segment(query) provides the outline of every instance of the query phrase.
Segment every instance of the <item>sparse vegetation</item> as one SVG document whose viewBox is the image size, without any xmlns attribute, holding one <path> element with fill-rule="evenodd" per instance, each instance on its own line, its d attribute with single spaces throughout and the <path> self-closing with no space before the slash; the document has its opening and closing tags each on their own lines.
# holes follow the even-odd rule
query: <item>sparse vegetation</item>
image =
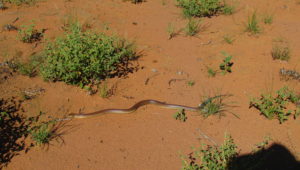
<svg viewBox="0 0 300 170">
<path fill-rule="evenodd" d="M 187 24 L 185 28 L 185 31 L 186 35 L 191 36 L 195 36 L 200 30 L 200 23 L 201 21 L 193 19 L 189 19 Z"/>
<path fill-rule="evenodd" d="M 265 14 L 263 17 L 263 20 L 264 24 L 272 24 L 273 22 L 273 15 L 269 14 Z"/>
<path fill-rule="evenodd" d="M 291 53 L 290 55 L 290 49 L 287 43 L 283 41 L 278 41 L 274 43 L 272 49 L 271 54 L 273 59 L 276 60 L 280 60 L 287 61 L 289 60 L 291 56 L 290 57 Z"/>
<path fill-rule="evenodd" d="M 178 120 L 182 122 L 185 122 L 187 119 L 187 117 L 184 109 L 181 109 L 179 110 L 173 115 L 174 119 Z"/>
<path fill-rule="evenodd" d="M 202 145 L 199 149 L 195 149 L 193 153 L 188 156 L 190 157 L 183 157 L 182 155 L 183 165 L 182 169 L 185 170 L 224 170 L 229 169 L 229 163 L 238 156 L 237 147 L 232 138 L 230 135 L 225 135 L 225 139 L 223 144 L 222 145 L 218 147 L 219 146 Z"/>
<path fill-rule="evenodd" d="M 169 40 L 173 38 L 177 35 L 178 35 L 178 30 L 177 32 L 175 26 L 171 23 L 169 23 L 167 28 L 167 32 L 169 37 L 168 38 Z"/>
<path fill-rule="evenodd" d="M 187 82 L 187 85 L 190 86 L 194 86 L 195 85 L 195 81 L 190 80 L 190 81 Z"/>
<path fill-rule="evenodd" d="M 132 44 L 122 39 L 92 32 L 82 32 L 80 26 L 76 27 L 73 27 L 71 32 L 66 34 L 64 38 L 59 38 L 54 42 L 50 42 L 45 49 L 46 60 L 41 69 L 42 76 L 47 80 L 54 81 L 63 81 L 69 84 L 78 85 L 83 88 L 86 85 L 91 84 L 104 78 L 114 76 L 112 75 L 121 74 L 118 70 L 119 66 L 123 64 L 128 64 L 128 61 L 134 57 L 135 55 Z"/>
<path fill-rule="evenodd" d="M 208 66 L 207 70 L 209 77 L 215 77 L 217 73 L 216 71 L 209 67 Z"/>
<path fill-rule="evenodd" d="M 260 111 L 262 115 L 269 119 L 277 118 L 278 119 L 280 123 L 282 123 L 287 120 L 290 116 L 294 114 L 294 118 L 298 117 L 300 113 L 300 108 L 299 104 L 300 100 L 300 95 L 295 93 L 294 91 L 285 86 L 277 91 L 276 90 L 276 95 L 274 96 L 270 93 L 263 94 L 258 98 L 252 98 L 250 102 L 250 107 L 254 107 Z M 295 109 L 291 110 L 287 108 L 288 103 L 294 104 L 294 108 Z"/>
<path fill-rule="evenodd" d="M 259 33 L 261 32 L 261 28 L 259 26 L 257 16 L 256 17 L 256 12 L 255 12 L 250 16 L 248 16 L 248 20 L 246 24 L 246 28 L 245 31 L 250 33 L 254 35 Z"/>
<path fill-rule="evenodd" d="M 222 74 L 230 73 L 232 72 L 232 68 L 230 67 L 232 67 L 234 63 L 231 61 L 232 57 L 233 56 L 225 52 L 221 52 L 225 57 L 225 58 L 221 64 L 219 65 L 221 66 L 219 66 L 222 71 Z"/>
<path fill-rule="evenodd" d="M 104 98 L 108 98 L 110 95 L 110 90 L 109 90 L 106 82 L 104 82 L 103 85 L 101 84 L 98 85 L 98 89 L 100 97 Z"/>
<path fill-rule="evenodd" d="M 34 141 L 36 146 L 40 146 L 47 145 L 53 140 L 60 136 L 61 135 L 57 134 L 58 127 L 56 125 L 56 121 L 52 120 L 53 121 L 42 122 L 36 125 L 32 126 L 29 130 L 30 136 L 31 134 L 31 139 Z"/>
<path fill-rule="evenodd" d="M 208 17 L 212 16 L 216 14 L 220 11 L 222 7 L 220 1 L 221 0 L 177 0 L 179 6 L 183 8 L 183 12 L 184 16 L 189 17 Z"/>
<path fill-rule="evenodd" d="M 35 24 L 32 24 L 28 25 L 22 25 L 18 32 L 18 39 L 25 43 L 31 43 L 39 41 L 42 39 L 44 30 L 40 31 L 39 32 L 36 28 L 35 30 Z"/>
<path fill-rule="evenodd" d="M 232 36 L 228 35 L 224 35 L 223 38 L 224 41 L 228 44 L 233 44 L 234 40 Z"/>
<path fill-rule="evenodd" d="M 202 101 L 200 107 L 199 105 L 200 114 L 206 118 L 213 115 L 218 115 L 220 117 L 225 115 L 223 114 L 225 110 L 224 109 L 226 105 L 224 103 L 223 98 L 226 96 L 222 95 L 218 95 L 211 97 L 209 96 L 203 97 Z"/>
<path fill-rule="evenodd" d="M 39 70 L 39 66 L 44 62 L 44 56 L 40 55 L 31 55 L 29 61 L 25 62 L 16 61 L 15 69 L 23 75 L 30 76 L 28 77 L 33 77 L 37 75 Z"/>
</svg>

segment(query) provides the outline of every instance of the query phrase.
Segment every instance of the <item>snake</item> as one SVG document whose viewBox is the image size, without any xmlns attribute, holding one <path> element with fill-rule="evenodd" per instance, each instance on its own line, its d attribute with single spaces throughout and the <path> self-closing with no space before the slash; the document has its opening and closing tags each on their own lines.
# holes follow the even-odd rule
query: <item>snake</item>
<svg viewBox="0 0 300 170">
<path fill-rule="evenodd" d="M 111 114 L 109 113 L 118 114 L 128 114 L 134 112 L 141 107 L 147 105 L 153 105 L 165 108 L 172 109 L 181 109 L 189 111 L 198 112 L 202 109 L 209 103 L 213 100 L 220 97 L 224 96 L 226 95 L 220 95 L 212 97 L 211 97 L 206 100 L 196 107 L 193 107 L 175 104 L 171 104 L 163 102 L 156 100 L 148 99 L 150 100 L 142 100 L 138 102 L 131 107 L 127 109 L 106 109 L 93 112 L 89 113 L 81 113 L 79 114 L 75 113 L 71 113 L 64 118 L 62 119 L 57 119 L 57 121 L 61 121 L 75 119 L 79 119 L 90 118 L 106 114 Z"/>
</svg>

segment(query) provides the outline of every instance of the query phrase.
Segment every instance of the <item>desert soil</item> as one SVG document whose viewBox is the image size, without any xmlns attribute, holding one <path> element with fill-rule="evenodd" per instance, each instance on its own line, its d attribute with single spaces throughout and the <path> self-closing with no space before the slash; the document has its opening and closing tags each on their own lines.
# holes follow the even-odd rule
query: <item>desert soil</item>
<svg viewBox="0 0 300 170">
<path fill-rule="evenodd" d="M 22 152 L 13 158 L 5 169 L 20 170 L 91 169 L 181 169 L 181 154 L 186 155 L 192 151 L 191 146 L 199 147 L 201 143 L 212 144 L 210 140 L 203 138 L 203 133 L 220 145 L 223 141 L 225 133 L 231 134 L 238 147 L 241 155 L 251 152 L 254 145 L 260 142 L 267 136 L 288 148 L 293 155 L 299 159 L 300 155 L 300 119 L 290 119 L 281 125 L 277 120 L 268 120 L 253 108 L 249 109 L 250 97 L 256 97 L 269 90 L 276 90 L 286 85 L 299 91 L 299 81 L 281 81 L 278 69 L 283 68 L 300 70 L 300 19 L 300 4 L 293 0 L 250 0 L 238 1 L 237 11 L 232 15 L 221 15 L 202 19 L 202 30 L 194 37 L 185 36 L 184 32 L 169 40 L 167 30 L 168 24 L 172 22 L 177 29 L 184 28 L 187 22 L 174 0 L 151 0 L 138 4 L 134 4 L 120 0 L 91 0 L 87 1 L 73 0 L 46 0 L 31 6 L 20 6 L 8 5 L 8 9 L 0 11 L 0 26 L 7 24 L 19 18 L 14 24 L 18 26 L 28 24 L 33 19 L 38 29 L 47 29 L 42 42 L 35 44 L 26 44 L 16 39 L 18 33 L 14 31 L 0 31 L 0 62 L 18 56 L 25 60 L 33 53 L 42 51 L 47 42 L 63 35 L 62 25 L 67 17 L 77 17 L 80 22 L 90 24 L 93 31 L 118 35 L 134 42 L 141 56 L 135 63 L 139 69 L 125 77 L 108 79 L 108 86 L 114 89 L 114 94 L 105 100 L 98 95 L 90 95 L 83 89 L 60 82 L 46 82 L 39 76 L 31 78 L 16 73 L 0 83 L 1 97 L 19 96 L 22 90 L 30 88 L 42 88 L 46 91 L 34 99 L 26 101 L 23 105 L 26 116 L 32 116 L 41 111 L 54 117 L 62 117 L 70 113 L 86 113 L 109 108 L 127 108 L 141 100 L 150 99 L 196 107 L 200 104 L 203 96 L 221 93 L 234 95 L 225 101 L 233 107 L 226 108 L 225 117 L 212 116 L 205 119 L 193 112 L 187 112 L 187 122 L 180 122 L 171 116 L 177 111 L 153 106 L 146 106 L 131 114 L 109 114 L 90 119 L 77 119 L 68 123 L 70 128 L 62 137 L 65 142 L 52 140 L 48 148 L 35 147 L 28 152 Z M 270 26 L 260 21 L 262 32 L 254 37 L 244 31 L 248 16 L 256 11 L 260 20 L 264 14 L 273 14 L 274 21 Z M 275 38 L 284 38 L 289 44 L 291 51 L 291 58 L 288 62 L 273 60 L 270 53 Z M 218 68 L 224 57 L 220 51 L 225 51 L 233 55 L 232 73 L 224 75 L 219 74 L 213 78 L 208 76 L 207 67 Z M 223 41 L 223 35 L 232 35 L 235 40 L 232 45 Z M 194 81 L 195 85 L 189 86 L 187 81 Z M 236 118 L 230 112 L 237 114 L 241 119 Z"/>
</svg>

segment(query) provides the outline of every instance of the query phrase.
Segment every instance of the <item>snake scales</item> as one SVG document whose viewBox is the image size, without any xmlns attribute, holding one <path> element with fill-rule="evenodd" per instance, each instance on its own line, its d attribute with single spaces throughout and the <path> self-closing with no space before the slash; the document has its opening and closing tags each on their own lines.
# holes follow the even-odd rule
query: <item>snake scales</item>
<svg viewBox="0 0 300 170">
<path fill-rule="evenodd" d="M 61 119 L 57 119 L 57 121 L 61 121 L 75 119 L 89 118 L 98 116 L 111 113 L 118 114 L 124 114 L 131 113 L 135 111 L 139 108 L 146 105 L 150 105 L 150 104 L 166 108 L 173 109 L 182 109 L 190 111 L 198 112 L 202 110 L 201 109 L 214 99 L 226 96 L 227 95 L 220 95 L 216 96 L 209 98 L 203 102 L 202 103 L 202 104 L 197 107 L 192 107 L 181 105 L 174 104 L 170 104 L 163 102 L 155 100 L 142 100 L 135 104 L 131 107 L 127 109 L 106 109 L 90 113 L 82 114 L 77 114 L 73 113 L 69 114 L 66 118 Z"/>
</svg>

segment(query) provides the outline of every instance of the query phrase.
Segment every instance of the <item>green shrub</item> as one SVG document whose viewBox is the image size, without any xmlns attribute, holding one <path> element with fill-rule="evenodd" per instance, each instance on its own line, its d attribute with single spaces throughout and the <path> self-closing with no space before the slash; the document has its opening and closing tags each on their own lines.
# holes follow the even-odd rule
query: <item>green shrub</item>
<svg viewBox="0 0 300 170">
<path fill-rule="evenodd" d="M 260 98 L 255 98 L 251 99 L 250 103 L 250 107 L 254 107 L 258 109 L 266 118 L 271 119 L 276 118 L 278 119 L 280 123 L 282 123 L 288 119 L 293 113 L 294 115 L 294 119 L 298 117 L 300 113 L 300 108 L 299 104 L 300 100 L 300 95 L 295 93 L 294 91 L 285 86 L 277 91 L 275 97 L 271 94 L 270 93 L 264 94 L 262 94 Z M 295 105 L 295 109 L 293 110 L 288 110 L 287 107 L 287 103 L 291 103 Z"/>
<path fill-rule="evenodd" d="M 231 161 L 236 158 L 238 154 L 237 149 L 237 147 L 234 142 L 231 136 L 226 135 L 225 138 L 224 143 L 220 146 L 209 146 L 204 145 L 198 149 L 195 150 L 193 154 L 189 155 L 188 159 L 183 157 L 183 165 L 182 169 L 185 170 L 226 170 L 229 168 L 228 166 Z"/>
<path fill-rule="evenodd" d="M 183 14 L 187 17 L 208 17 L 212 16 L 216 14 L 222 10 L 222 5 L 220 1 L 221 0 L 177 0 L 179 6 L 183 8 Z"/>
<path fill-rule="evenodd" d="M 45 50 L 46 58 L 45 64 L 41 67 L 41 72 L 44 79 L 52 81 L 63 81 L 69 84 L 84 86 L 85 85 L 92 84 L 96 81 L 118 74 L 120 64 L 123 70 L 128 62 L 135 54 L 131 44 L 122 39 L 115 37 L 99 33 L 85 32 L 81 31 L 80 27 L 74 27 L 70 33 L 66 34 L 64 38 L 59 38 L 54 42 L 48 44 Z"/>
</svg>

